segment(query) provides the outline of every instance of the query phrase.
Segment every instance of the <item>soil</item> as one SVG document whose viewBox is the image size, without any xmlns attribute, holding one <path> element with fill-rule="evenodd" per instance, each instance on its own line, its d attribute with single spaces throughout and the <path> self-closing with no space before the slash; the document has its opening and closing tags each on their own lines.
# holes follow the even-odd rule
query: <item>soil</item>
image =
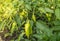
<svg viewBox="0 0 60 41">
<path fill-rule="evenodd" d="M 2 32 L 0 30 L 0 41 L 4 41 Z"/>
<path fill-rule="evenodd" d="M 0 35 L 0 41 L 4 41 L 1 37 Z"/>
</svg>

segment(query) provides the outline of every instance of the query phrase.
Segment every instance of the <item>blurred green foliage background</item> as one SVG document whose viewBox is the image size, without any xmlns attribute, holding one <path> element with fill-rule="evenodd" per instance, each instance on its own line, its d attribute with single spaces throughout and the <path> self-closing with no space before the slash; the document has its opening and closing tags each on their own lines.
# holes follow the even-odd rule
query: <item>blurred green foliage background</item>
<svg viewBox="0 0 60 41">
<path fill-rule="evenodd" d="M 0 33 L 2 33 L 3 37 L 5 40 L 6 41 L 60 41 L 60 0 L 0 0 Z"/>
</svg>

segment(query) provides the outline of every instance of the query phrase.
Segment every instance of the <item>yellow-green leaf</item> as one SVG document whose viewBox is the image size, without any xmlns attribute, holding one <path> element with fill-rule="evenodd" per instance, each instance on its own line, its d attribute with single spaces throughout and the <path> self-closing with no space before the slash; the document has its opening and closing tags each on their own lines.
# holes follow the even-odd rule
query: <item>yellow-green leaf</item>
<svg viewBox="0 0 60 41">
<path fill-rule="evenodd" d="M 36 21 L 36 17 L 33 13 L 32 17 L 33 21 Z"/>
<path fill-rule="evenodd" d="M 25 25 L 25 33 L 28 38 L 29 38 L 30 34 L 32 34 L 32 29 L 30 23 L 30 21 L 28 19 Z"/>
</svg>

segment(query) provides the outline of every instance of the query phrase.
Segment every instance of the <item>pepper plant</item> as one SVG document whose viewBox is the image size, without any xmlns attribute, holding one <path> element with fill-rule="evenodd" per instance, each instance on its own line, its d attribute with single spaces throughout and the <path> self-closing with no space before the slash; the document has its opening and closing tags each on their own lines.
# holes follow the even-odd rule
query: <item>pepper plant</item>
<svg viewBox="0 0 60 41">
<path fill-rule="evenodd" d="M 5 41 L 60 41 L 60 0 L 0 0 L 0 33 L 2 34 Z"/>
</svg>

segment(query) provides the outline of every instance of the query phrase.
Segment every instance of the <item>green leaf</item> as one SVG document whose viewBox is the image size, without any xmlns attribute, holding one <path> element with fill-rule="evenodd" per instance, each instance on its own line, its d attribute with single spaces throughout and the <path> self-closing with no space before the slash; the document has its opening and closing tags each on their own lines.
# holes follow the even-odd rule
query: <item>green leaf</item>
<svg viewBox="0 0 60 41">
<path fill-rule="evenodd" d="M 28 4 L 25 5 L 26 9 L 31 10 L 31 6 Z"/>
<path fill-rule="evenodd" d="M 55 14 L 57 19 L 60 19 L 60 9 L 58 8 L 55 9 Z"/>
<path fill-rule="evenodd" d="M 60 31 L 60 26 L 53 26 L 52 30 L 56 31 Z"/>
<path fill-rule="evenodd" d="M 55 26 L 59 26 L 60 24 L 60 20 L 57 20 L 53 21 L 53 22 Z"/>
<path fill-rule="evenodd" d="M 21 26 L 21 22 L 20 18 L 18 14 L 16 14 L 14 19 L 15 19 L 16 22 L 19 27 Z"/>
<path fill-rule="evenodd" d="M 43 34 L 34 34 L 33 36 L 37 38 L 39 39 L 37 40 L 45 40 L 43 39 L 47 40 L 48 40 L 48 39 L 47 35 L 42 33 Z"/>
<path fill-rule="evenodd" d="M 41 11 L 39 12 L 46 13 L 45 9 L 41 7 L 37 9 Z"/>
<path fill-rule="evenodd" d="M 24 34 L 26 33 L 22 32 L 19 36 L 17 40 L 17 41 L 21 41 L 21 39 L 22 39 Z"/>
<path fill-rule="evenodd" d="M 43 32 L 49 36 L 53 35 L 52 34 L 51 30 L 47 27 L 47 25 L 41 22 L 36 22 L 36 26 L 39 30 Z"/>
<path fill-rule="evenodd" d="M 45 8 L 45 11 L 49 13 L 54 13 L 54 11 L 49 8 Z"/>
<path fill-rule="evenodd" d="M 16 28 L 16 22 L 13 22 L 11 30 L 10 29 L 11 34 L 14 33 L 14 32 Z"/>
</svg>

